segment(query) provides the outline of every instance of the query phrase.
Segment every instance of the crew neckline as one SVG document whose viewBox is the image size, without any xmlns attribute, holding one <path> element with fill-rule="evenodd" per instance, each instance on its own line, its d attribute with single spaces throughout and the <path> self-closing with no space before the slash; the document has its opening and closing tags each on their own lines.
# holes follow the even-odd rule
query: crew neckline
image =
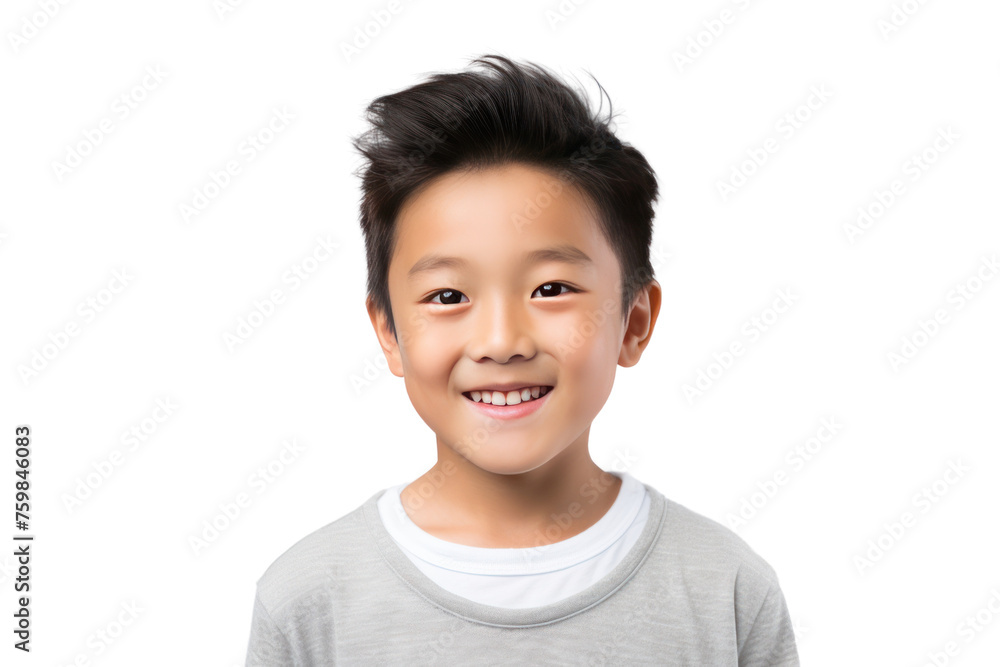
<svg viewBox="0 0 1000 667">
<path fill-rule="evenodd" d="M 395 542 L 382 522 L 378 509 L 378 499 L 393 487 L 384 488 L 366 501 L 362 507 L 365 523 L 378 550 L 388 566 L 403 582 L 434 605 L 465 620 L 501 627 L 524 627 L 547 624 L 575 615 L 599 603 L 614 593 L 632 577 L 650 553 L 663 528 L 666 511 L 666 498 L 651 486 L 640 482 L 650 497 L 649 515 L 642 532 L 636 542 L 621 561 L 606 575 L 588 588 L 555 603 L 531 608 L 505 608 L 478 603 L 455 594 L 441 587 L 418 568 Z"/>
<path fill-rule="evenodd" d="M 414 556 L 436 566 L 468 574 L 491 575 L 517 574 L 522 575 L 541 574 L 564 569 L 598 556 L 617 542 L 630 528 L 643 507 L 644 487 L 636 478 L 626 472 L 614 474 L 622 481 L 612 504 L 596 522 L 578 534 L 556 542 L 532 547 L 496 548 L 467 545 L 453 542 L 436 537 L 417 526 L 405 512 L 400 494 L 406 483 L 390 487 L 377 503 L 384 526 L 388 522 L 387 530 L 401 539 L 402 546 Z"/>
</svg>

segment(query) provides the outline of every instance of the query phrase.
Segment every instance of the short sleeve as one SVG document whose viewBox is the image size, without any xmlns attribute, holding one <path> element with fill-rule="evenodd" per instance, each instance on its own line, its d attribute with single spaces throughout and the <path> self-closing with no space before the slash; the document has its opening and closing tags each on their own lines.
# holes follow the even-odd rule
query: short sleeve
<svg viewBox="0 0 1000 667">
<path fill-rule="evenodd" d="M 296 664 L 290 644 L 280 628 L 276 625 L 263 604 L 258 591 L 254 603 L 249 642 L 246 661 L 246 667 L 286 667 Z"/>
<path fill-rule="evenodd" d="M 774 582 L 770 586 L 759 611 L 754 620 L 739 652 L 738 667 L 800 667 L 794 633 L 790 616 L 784 596 L 778 584 Z"/>
</svg>

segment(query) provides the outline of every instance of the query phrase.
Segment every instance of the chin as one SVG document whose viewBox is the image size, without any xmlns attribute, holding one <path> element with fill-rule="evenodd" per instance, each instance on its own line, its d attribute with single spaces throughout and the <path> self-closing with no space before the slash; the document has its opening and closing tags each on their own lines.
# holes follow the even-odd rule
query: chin
<svg viewBox="0 0 1000 667">
<path fill-rule="evenodd" d="M 551 460 L 556 455 L 548 456 L 541 455 L 537 452 L 514 452 L 509 447 L 498 448 L 488 453 L 480 451 L 475 455 L 467 458 L 475 466 L 487 472 L 500 475 L 514 475 L 526 473 L 543 466 Z"/>
</svg>

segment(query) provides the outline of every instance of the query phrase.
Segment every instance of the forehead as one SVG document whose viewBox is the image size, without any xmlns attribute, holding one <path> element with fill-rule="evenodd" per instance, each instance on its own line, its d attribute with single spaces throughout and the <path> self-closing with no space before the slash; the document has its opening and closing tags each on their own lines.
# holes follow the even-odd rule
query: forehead
<svg viewBox="0 0 1000 667">
<path fill-rule="evenodd" d="M 432 181 L 412 196 L 399 213 L 395 231 L 395 245 L 389 273 L 405 281 L 411 269 L 429 255 L 442 255 L 468 258 L 470 264 L 493 270 L 515 269 L 521 261 L 559 259 L 559 253 L 539 252 L 558 247 L 565 251 L 564 255 L 583 254 L 597 266 L 616 260 L 601 231 L 596 212 L 586 194 L 551 172 L 526 165 L 515 164 L 486 170 L 450 172 Z"/>
</svg>

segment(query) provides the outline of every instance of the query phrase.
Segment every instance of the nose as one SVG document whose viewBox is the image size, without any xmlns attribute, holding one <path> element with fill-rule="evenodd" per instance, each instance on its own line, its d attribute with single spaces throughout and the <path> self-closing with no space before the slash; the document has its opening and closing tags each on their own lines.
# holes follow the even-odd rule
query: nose
<svg viewBox="0 0 1000 667">
<path fill-rule="evenodd" d="M 529 359 L 536 354 L 535 337 L 523 303 L 514 303 L 514 299 L 497 297 L 481 299 L 478 310 L 473 314 L 474 322 L 468 348 L 470 357 L 477 361 L 489 359 L 499 363 L 505 363 L 518 356 Z"/>
</svg>

